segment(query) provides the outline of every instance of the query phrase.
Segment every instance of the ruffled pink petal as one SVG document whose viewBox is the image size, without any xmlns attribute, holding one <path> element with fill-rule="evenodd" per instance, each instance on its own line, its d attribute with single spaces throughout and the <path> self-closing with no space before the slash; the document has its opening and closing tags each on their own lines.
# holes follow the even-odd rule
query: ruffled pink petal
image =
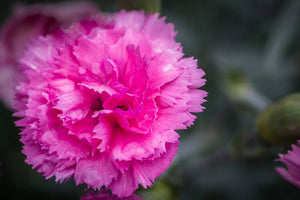
<svg viewBox="0 0 300 200">
<path fill-rule="evenodd" d="M 81 159 L 77 164 L 75 173 L 74 178 L 77 184 L 85 183 L 90 187 L 92 187 L 96 189 L 101 189 L 102 186 L 109 186 L 114 179 L 116 179 L 116 178 L 118 174 L 118 170 L 112 161 L 107 153 L 99 153 L 101 154 L 95 156 L 84 159 Z"/>
<path fill-rule="evenodd" d="M 24 72 L 24 79 L 20 79 L 17 87 L 16 116 L 21 117 L 15 124 L 23 128 L 21 135 L 21 140 L 24 145 L 24 152 L 27 156 L 26 162 L 31 164 L 48 178 L 55 176 L 57 181 L 61 182 L 73 176 L 77 184 L 84 183 L 94 189 L 99 189 L 104 186 L 114 194 L 120 197 L 128 197 L 141 185 L 145 188 L 152 185 L 154 181 L 163 171 L 167 169 L 176 154 L 179 136 L 175 130 L 184 129 L 193 124 L 196 117 L 189 112 L 199 112 L 203 110 L 202 104 L 207 93 L 199 88 L 206 82 L 203 78 L 204 72 L 197 68 L 197 62 L 192 58 L 183 58 L 182 48 L 175 40 L 175 32 L 172 24 L 166 24 L 164 19 L 159 19 L 157 14 L 153 15 L 146 15 L 142 12 L 130 12 L 123 11 L 110 15 L 101 14 L 91 19 L 83 20 L 64 29 L 57 29 L 45 37 L 41 37 L 33 41 L 28 45 L 28 49 L 20 60 L 20 66 Z"/>
<path fill-rule="evenodd" d="M 152 185 L 152 183 L 156 177 L 160 175 L 170 164 L 176 153 L 179 142 L 174 143 L 166 144 L 166 153 L 162 154 L 160 157 L 155 159 L 142 161 L 134 161 L 128 171 L 125 171 L 123 174 L 119 175 L 117 179 L 110 185 L 110 189 L 111 189 L 113 193 L 119 196 L 125 196 L 125 197 L 130 195 L 137 189 L 139 184 L 140 184 L 145 188 Z"/>
</svg>

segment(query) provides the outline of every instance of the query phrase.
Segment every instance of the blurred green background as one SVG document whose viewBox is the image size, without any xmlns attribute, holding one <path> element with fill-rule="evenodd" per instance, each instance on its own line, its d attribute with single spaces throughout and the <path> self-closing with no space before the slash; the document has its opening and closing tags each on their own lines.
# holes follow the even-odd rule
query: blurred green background
<svg viewBox="0 0 300 200">
<path fill-rule="evenodd" d="M 181 131 L 181 143 L 178 154 L 169 170 L 165 173 L 155 182 L 154 187 L 148 190 L 139 189 L 138 194 L 146 200 L 187 200 L 191 199 L 202 200 L 265 200 L 300 199 L 300 190 L 282 179 L 273 168 L 282 164 L 275 161 L 279 153 L 285 153 L 289 146 L 272 146 L 258 140 L 255 125 L 258 114 L 270 104 L 291 93 L 300 91 L 300 4 L 298 0 L 191 0 L 187 1 L 179 0 L 162 0 L 162 15 L 167 17 L 167 21 L 174 23 L 178 32 L 177 41 L 182 43 L 186 56 L 193 56 L 197 58 L 199 64 L 206 72 L 207 85 L 203 88 L 210 93 L 205 104 L 206 110 L 199 114 L 194 126 L 185 131 Z M 25 156 L 21 154 L 21 145 L 18 134 L 19 130 L 14 127 L 12 113 L 1 103 L 0 108 L 0 173 L 0 199 L 45 200 L 59 200 L 80 199 L 80 195 L 84 193 L 84 186 L 76 187 L 73 181 L 62 184 L 55 184 L 54 179 L 46 180 L 29 166 L 24 163 Z M 0 20 L 1 24 L 9 17 L 12 6 L 17 3 L 39 3 L 45 1 L 19 1 L 13 0 L 1 2 Z M 102 11 L 114 11 L 118 9 L 114 0 L 99 0 L 95 2 Z"/>
</svg>

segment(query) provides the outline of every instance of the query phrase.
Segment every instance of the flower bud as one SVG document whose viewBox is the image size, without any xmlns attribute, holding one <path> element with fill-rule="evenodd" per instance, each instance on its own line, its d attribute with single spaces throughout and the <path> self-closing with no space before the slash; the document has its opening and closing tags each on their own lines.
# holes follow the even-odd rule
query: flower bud
<svg viewBox="0 0 300 200">
<path fill-rule="evenodd" d="M 260 137 L 265 141 L 271 144 L 289 144 L 294 142 L 300 138 L 300 93 L 296 93 L 298 94 L 293 94 L 288 96 L 284 98 L 280 101 L 270 106 L 263 112 L 262 112 L 257 121 L 257 127 Z"/>
</svg>

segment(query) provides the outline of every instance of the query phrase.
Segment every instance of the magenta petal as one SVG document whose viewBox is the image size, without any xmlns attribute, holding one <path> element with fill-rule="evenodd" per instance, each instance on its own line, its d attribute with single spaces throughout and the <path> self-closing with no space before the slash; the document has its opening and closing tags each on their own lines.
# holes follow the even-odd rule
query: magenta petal
<svg viewBox="0 0 300 200">
<path fill-rule="evenodd" d="M 286 154 L 282 154 L 278 155 L 281 157 L 277 160 L 283 162 L 286 166 L 288 168 L 281 167 L 277 167 L 276 170 L 284 179 L 291 183 L 300 188 L 300 156 L 299 158 L 300 152 L 300 147 L 295 145 L 292 145 L 292 150 L 288 151 L 288 153 Z"/>
<path fill-rule="evenodd" d="M 91 106 L 92 108 L 92 103 L 93 99 L 89 98 L 88 93 L 87 94 L 77 91 L 70 91 L 72 92 L 65 93 L 57 98 L 57 104 L 53 107 L 55 108 L 61 111 L 62 111 L 61 117 L 64 118 L 68 118 L 72 120 L 78 120 L 83 119 L 90 111 Z"/>
<path fill-rule="evenodd" d="M 99 120 L 98 124 L 94 127 L 93 132 L 95 132 L 95 136 L 94 134 L 93 138 L 101 140 L 100 141 L 100 143 L 97 147 L 101 152 L 109 149 L 112 137 L 112 133 L 113 129 L 111 124 L 110 124 L 109 120 L 108 120 L 104 117 Z"/>
<path fill-rule="evenodd" d="M 298 187 L 299 189 L 300 187 L 300 181 L 299 179 L 295 179 L 289 172 L 288 170 L 282 167 L 277 167 L 276 169 L 277 173 L 279 173 L 285 180 L 294 185 Z"/>
<path fill-rule="evenodd" d="M 129 92 L 131 93 L 138 94 L 142 94 L 146 91 L 148 84 L 147 64 L 140 54 L 140 50 L 132 45 L 128 45 L 127 47 L 126 45 L 127 55 L 127 62 L 122 70 L 122 77 L 121 82 L 123 82 L 123 84 L 129 88 Z"/>
</svg>

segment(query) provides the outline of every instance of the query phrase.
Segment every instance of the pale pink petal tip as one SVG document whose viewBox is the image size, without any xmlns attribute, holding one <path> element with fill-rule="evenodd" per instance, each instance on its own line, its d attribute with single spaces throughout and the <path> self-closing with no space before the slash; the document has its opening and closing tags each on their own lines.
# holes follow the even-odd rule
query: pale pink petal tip
<svg viewBox="0 0 300 200">
<path fill-rule="evenodd" d="M 123 11 L 109 15 L 100 14 L 94 18 L 77 22 L 64 29 L 58 29 L 52 33 L 31 42 L 27 50 L 19 61 L 26 79 L 18 84 L 17 89 L 16 116 L 23 118 L 15 123 L 22 128 L 21 141 L 24 145 L 23 153 L 27 156 L 26 162 L 32 165 L 47 178 L 55 176 L 57 181 L 62 182 L 74 176 L 76 184 L 84 184 L 96 190 L 100 190 L 103 186 L 119 197 L 129 197 L 140 185 L 145 188 L 152 185 L 156 178 L 169 167 L 177 151 L 179 135 L 175 131 L 192 125 L 196 117 L 190 112 L 201 112 L 203 108 L 202 104 L 207 93 L 200 89 L 205 83 L 203 70 L 199 69 L 196 60 L 192 58 L 183 58 L 182 48 L 175 40 L 175 32 L 172 24 L 166 24 L 164 19 L 159 19 L 157 15 L 146 15 L 142 12 L 134 11 L 130 12 Z"/>
</svg>

